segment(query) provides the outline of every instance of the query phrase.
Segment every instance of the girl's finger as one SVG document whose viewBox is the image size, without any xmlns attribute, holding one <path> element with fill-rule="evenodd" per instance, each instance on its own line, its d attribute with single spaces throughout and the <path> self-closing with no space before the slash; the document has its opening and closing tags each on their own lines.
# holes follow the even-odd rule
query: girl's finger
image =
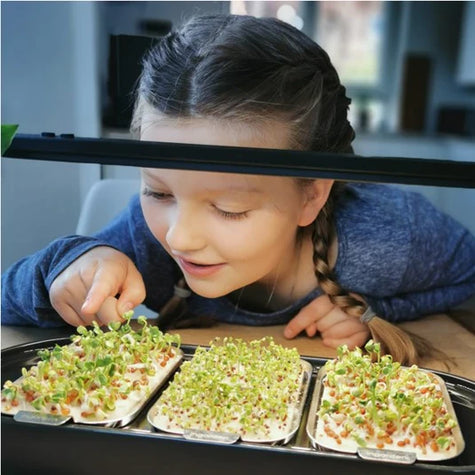
<svg viewBox="0 0 475 475">
<path fill-rule="evenodd" d="M 106 276 L 100 271 L 95 275 L 92 283 L 85 300 L 81 308 L 81 313 L 84 315 L 93 315 L 97 313 L 106 299 L 109 297 L 114 297 L 117 293 L 116 283 L 110 281 L 110 273 Z"/>
<path fill-rule="evenodd" d="M 146 295 L 145 286 L 141 275 L 133 264 L 129 264 L 126 278 L 122 286 L 121 293 L 118 302 L 117 308 L 120 315 L 121 315 L 134 308 L 143 302 Z"/>
<path fill-rule="evenodd" d="M 80 279 L 76 279 L 72 283 L 71 287 L 75 289 L 73 292 L 69 287 L 58 285 L 55 287 L 52 286 L 50 290 L 50 301 L 52 306 L 62 318 L 64 320 L 71 325 L 75 326 L 84 325 L 83 318 L 80 312 L 82 303 L 87 292 Z"/>
<path fill-rule="evenodd" d="M 111 322 L 116 321 L 122 321 L 121 315 L 118 311 L 118 300 L 113 297 L 107 297 L 104 301 L 96 315 L 98 320 L 101 325 L 106 325 Z"/>
<path fill-rule="evenodd" d="M 318 297 L 301 309 L 299 313 L 288 323 L 284 330 L 284 336 L 287 338 L 293 338 L 309 326 L 318 321 L 329 312 L 334 307 L 327 295 L 323 295 Z"/>
<path fill-rule="evenodd" d="M 316 322 L 318 331 L 323 334 L 324 333 L 335 326 L 348 320 L 353 320 L 357 322 L 358 319 L 350 316 L 341 309 L 335 306 L 325 315 Z"/>
<path fill-rule="evenodd" d="M 315 315 L 312 309 L 307 306 L 300 310 L 300 312 L 292 319 L 288 323 L 284 330 L 284 336 L 289 339 L 293 338 L 309 326 L 315 323 Z"/>
<path fill-rule="evenodd" d="M 310 338 L 315 336 L 318 330 L 318 326 L 315 322 L 306 327 L 305 331 L 308 337 L 310 337 Z"/>
<path fill-rule="evenodd" d="M 55 310 L 59 313 L 62 319 L 69 324 L 75 327 L 87 324 L 83 321 L 82 317 L 73 307 L 66 303 L 62 302 L 54 306 Z"/>
<path fill-rule="evenodd" d="M 319 328 L 322 338 L 327 339 L 343 339 L 356 333 L 365 331 L 369 331 L 368 326 L 360 322 L 358 318 L 352 317 L 346 317 L 345 319 L 337 322 L 335 324 L 323 331 Z"/>
<path fill-rule="evenodd" d="M 363 346 L 369 338 L 370 334 L 369 330 L 364 330 L 359 332 L 355 333 L 350 336 L 343 338 L 323 338 L 323 344 L 330 347 L 335 348 L 341 345 L 345 344 L 351 349 Z"/>
</svg>

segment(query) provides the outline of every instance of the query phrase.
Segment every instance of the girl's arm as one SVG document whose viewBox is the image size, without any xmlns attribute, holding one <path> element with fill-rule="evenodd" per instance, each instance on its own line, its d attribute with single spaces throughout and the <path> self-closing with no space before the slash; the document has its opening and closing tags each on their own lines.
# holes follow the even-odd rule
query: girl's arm
<svg viewBox="0 0 475 475">
<path fill-rule="evenodd" d="M 18 262 L 8 269 L 2 277 L 2 324 L 11 325 L 35 325 L 45 327 L 59 326 L 65 323 L 54 309 L 50 301 L 50 291 L 53 281 L 74 262 L 94 248 L 101 246 L 111 247 L 126 255 L 135 265 L 142 276 L 145 285 L 147 296 L 144 302 L 151 309 L 157 311 L 173 296 L 173 287 L 179 276 L 179 271 L 177 266 L 149 231 L 143 216 L 138 196 L 134 196 L 130 202 L 128 207 L 105 228 L 93 237 L 71 236 L 56 240 L 46 248 Z"/>
<path fill-rule="evenodd" d="M 367 283 L 366 288 L 350 289 L 362 294 L 378 315 L 392 322 L 411 320 L 430 314 L 444 312 L 468 299 L 475 294 L 475 237 L 457 221 L 436 209 L 431 203 L 418 194 L 408 193 L 393 216 L 386 213 L 394 224 L 386 228 L 383 242 L 381 242 L 381 252 L 373 251 L 377 258 L 372 260 L 373 272 L 365 268 Z M 365 276 L 361 276 L 360 282 L 364 282 Z"/>
<path fill-rule="evenodd" d="M 2 276 L 1 321 L 2 325 L 34 325 L 42 327 L 53 327 L 66 324 L 55 311 L 52 306 L 49 299 L 49 289 L 54 279 L 74 261 L 86 252 L 95 247 L 108 244 L 91 237 L 69 236 L 54 241 L 44 249 L 32 255 L 22 259 L 10 267 Z"/>
<path fill-rule="evenodd" d="M 419 220 L 419 229 L 412 234 L 412 244 L 406 271 L 401 279 L 400 288 L 391 295 L 378 296 L 370 295 L 364 296 L 376 313 L 391 322 L 399 322 L 413 320 L 428 314 L 442 313 L 466 301 L 475 294 L 475 237 L 458 223 L 448 216 L 435 211 L 432 215 L 428 214 Z"/>
<path fill-rule="evenodd" d="M 49 290 L 54 280 L 75 261 L 83 255 L 94 248 L 101 246 L 113 247 L 125 253 L 133 260 L 135 251 L 130 237 L 133 231 L 132 212 L 128 209 L 123 212 L 106 228 L 95 237 L 81 236 L 69 236 L 57 239 L 45 248 L 29 256 L 22 259 L 10 267 L 2 276 L 2 314 L 1 323 L 5 325 L 34 325 L 42 327 L 52 327 L 66 324 L 54 309 L 50 301 Z M 134 207 L 131 201 L 131 208 L 135 210 L 137 202 Z"/>
<path fill-rule="evenodd" d="M 392 322 L 400 322 L 414 320 L 425 315 L 448 312 L 448 310 L 465 301 L 475 294 L 475 282 L 468 283 L 449 285 L 438 288 L 434 288 L 423 291 L 402 294 L 398 296 L 382 298 L 374 298 L 366 296 L 367 302 L 377 314 L 386 320 Z"/>
</svg>

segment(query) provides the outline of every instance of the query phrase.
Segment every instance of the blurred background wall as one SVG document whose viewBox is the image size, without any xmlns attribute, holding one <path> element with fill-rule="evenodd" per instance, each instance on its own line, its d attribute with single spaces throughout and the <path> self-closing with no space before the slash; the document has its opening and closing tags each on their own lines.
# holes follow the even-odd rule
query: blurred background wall
<svg viewBox="0 0 475 475">
<path fill-rule="evenodd" d="M 145 41 L 154 41 L 195 13 L 247 13 L 259 16 L 276 16 L 303 30 L 328 50 L 353 101 L 350 111 L 351 121 L 357 132 L 355 151 L 361 155 L 400 156 L 475 161 L 475 61 L 472 56 L 475 45 L 475 2 L 362 2 L 239 1 L 183 2 L 160 1 L 54 2 L 1 2 L 1 123 L 18 123 L 20 133 L 38 133 L 49 131 L 87 137 L 128 137 L 126 108 L 131 97 L 120 88 L 119 77 L 129 84 L 133 79 L 124 72 L 135 69 L 121 60 L 137 55 Z M 68 164 L 2 159 L 1 177 L 2 217 L 2 270 L 21 257 L 39 249 L 56 237 L 74 233 L 82 203 L 91 185 L 102 178 L 138 177 L 138 170 L 132 167 Z M 475 232 L 475 190 L 414 187 Z"/>
</svg>

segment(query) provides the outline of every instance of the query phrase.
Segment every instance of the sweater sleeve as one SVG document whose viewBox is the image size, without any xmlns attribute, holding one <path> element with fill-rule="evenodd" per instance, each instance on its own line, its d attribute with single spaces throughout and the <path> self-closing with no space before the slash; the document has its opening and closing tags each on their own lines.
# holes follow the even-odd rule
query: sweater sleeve
<svg viewBox="0 0 475 475">
<path fill-rule="evenodd" d="M 396 295 L 371 301 L 373 308 L 391 321 L 402 321 L 411 320 L 427 314 L 445 312 L 468 299 L 475 294 L 475 237 L 451 217 L 433 208 L 431 204 L 423 199 L 410 199 L 407 203 L 407 212 L 410 243 L 406 270 L 401 279 L 400 286 Z"/>
<path fill-rule="evenodd" d="M 2 325 L 33 325 L 43 327 L 50 327 L 66 325 L 52 307 L 49 298 L 49 290 L 54 279 L 75 260 L 94 247 L 103 246 L 113 247 L 127 255 L 134 263 L 143 277 L 147 296 L 144 304 L 157 312 L 172 295 L 174 283 L 178 280 L 179 272 L 178 267 L 151 233 L 146 224 L 137 194 L 131 200 L 128 207 L 122 212 L 105 228 L 93 236 L 67 236 L 54 241 L 44 249 L 24 258 L 13 265 L 2 275 Z"/>
<path fill-rule="evenodd" d="M 11 266 L 2 276 L 2 291 L 1 304 L 2 310 L 1 321 L 2 325 L 33 325 L 43 327 L 53 327 L 65 325 L 65 323 L 52 307 L 49 298 L 49 288 L 56 277 L 75 260 L 86 252 L 95 247 L 108 244 L 93 238 L 78 236 L 67 236 L 54 241 L 44 249 L 22 259 Z"/>
<path fill-rule="evenodd" d="M 463 302 L 472 296 L 475 292 L 473 283 L 465 283 L 422 291 L 397 295 L 392 297 L 382 298 L 373 298 L 370 296 L 366 296 L 366 300 L 376 313 L 378 315 L 391 322 L 399 322 L 415 320 L 425 315 L 447 312 L 451 308 Z"/>
<path fill-rule="evenodd" d="M 365 239 L 360 239 L 362 246 L 357 246 L 358 239 L 354 239 L 350 242 L 345 241 L 346 246 L 353 246 L 363 258 L 356 259 L 356 255 L 352 256 L 351 263 L 354 268 L 363 267 L 362 272 L 348 272 L 352 279 L 345 281 L 345 287 L 362 294 L 378 315 L 392 322 L 413 320 L 425 315 L 447 311 L 452 307 L 463 302 L 475 294 L 475 237 L 457 221 L 436 209 L 428 200 L 416 193 L 409 193 L 387 187 L 388 192 L 379 190 L 379 195 L 386 195 L 387 205 L 375 212 L 369 213 L 371 226 L 365 228 Z M 368 249 L 367 242 L 371 242 L 373 246 Z M 366 200 L 371 201 L 367 195 Z"/>
<path fill-rule="evenodd" d="M 56 239 L 45 248 L 16 262 L 3 273 L 1 285 L 2 291 L 1 302 L 2 310 L 1 321 L 2 325 L 32 325 L 42 327 L 54 327 L 67 325 L 52 307 L 49 297 L 49 290 L 56 277 L 74 261 L 82 255 L 95 247 L 102 246 L 114 247 L 119 250 L 129 250 L 131 246 L 127 244 L 130 235 L 128 219 L 129 213 L 123 212 L 104 231 L 93 237 L 72 235 Z M 134 258 L 128 251 L 129 257 Z"/>
</svg>

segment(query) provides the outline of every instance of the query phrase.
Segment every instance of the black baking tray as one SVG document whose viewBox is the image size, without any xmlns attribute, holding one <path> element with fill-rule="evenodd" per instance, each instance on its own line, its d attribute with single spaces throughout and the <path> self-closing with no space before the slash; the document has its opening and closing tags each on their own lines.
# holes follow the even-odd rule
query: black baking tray
<svg viewBox="0 0 475 475">
<path fill-rule="evenodd" d="M 92 426 L 70 423 L 57 427 L 17 422 L 10 416 L 2 415 L 2 473 L 9 474 L 45 473 L 52 474 L 132 474 L 163 473 L 169 475 L 194 474 L 248 474 L 345 473 L 370 475 L 383 473 L 387 475 L 418 474 L 475 473 L 475 382 L 446 373 L 434 371 L 445 381 L 455 409 L 465 441 L 465 449 L 457 458 L 437 463 L 419 463 L 404 465 L 382 462 L 365 461 L 356 456 L 315 449 L 305 431 L 310 397 L 306 403 L 300 428 L 292 439 L 285 445 L 270 445 L 239 442 L 230 446 L 212 442 L 186 440 L 182 437 L 158 432 L 147 423 L 147 411 L 159 395 L 149 402 L 134 420 L 124 427 L 110 427 Z M 13 346 L 2 351 L 2 384 L 7 379 L 15 379 L 20 373 L 21 367 L 37 364 L 37 349 L 70 343 L 68 338 L 61 338 Z M 302 356 L 313 366 L 313 371 L 309 394 L 313 391 L 317 372 L 328 359 Z M 197 347 L 190 345 L 181 345 L 186 359 L 190 359 Z"/>
</svg>

